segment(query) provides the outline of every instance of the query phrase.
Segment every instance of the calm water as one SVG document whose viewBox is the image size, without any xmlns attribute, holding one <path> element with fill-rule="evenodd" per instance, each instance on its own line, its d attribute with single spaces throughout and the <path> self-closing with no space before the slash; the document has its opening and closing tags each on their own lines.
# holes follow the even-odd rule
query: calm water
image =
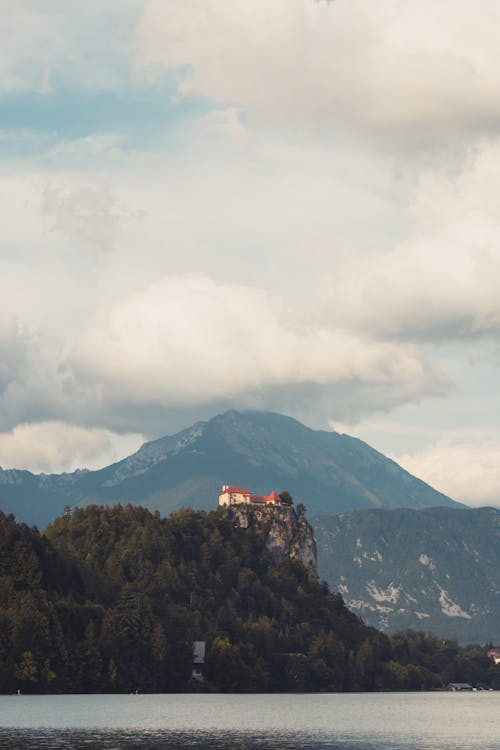
<svg viewBox="0 0 500 750">
<path fill-rule="evenodd" d="M 437 693 L 376 694 L 266 695 L 239 696 L 231 695 L 49 696 L 0 696 L 0 750 L 26 750 L 30 748 L 46 748 L 52 750 L 136 750 L 201 750 L 206 748 L 220 750 L 428 750 L 500 750 L 500 693 L 481 692 L 465 694 Z"/>
</svg>

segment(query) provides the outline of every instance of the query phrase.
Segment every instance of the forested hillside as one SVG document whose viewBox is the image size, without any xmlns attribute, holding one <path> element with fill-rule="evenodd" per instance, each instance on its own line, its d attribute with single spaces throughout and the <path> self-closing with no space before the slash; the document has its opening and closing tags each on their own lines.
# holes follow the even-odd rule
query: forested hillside
<svg viewBox="0 0 500 750">
<path fill-rule="evenodd" d="M 414 689 L 437 686 L 448 680 L 470 679 L 500 686 L 500 670 L 491 666 L 483 649 L 459 650 L 456 644 L 405 632 L 393 640 L 365 625 L 345 607 L 341 596 L 333 594 L 299 563 L 286 558 L 276 568 L 265 549 L 266 525 L 236 529 L 223 511 L 203 512 L 183 510 L 165 519 L 142 508 L 90 506 L 58 518 L 43 535 L 0 513 L 0 691 L 10 692 L 20 688 L 25 692 L 178 691 L 197 689 L 231 691 L 250 691 Z M 207 641 L 205 680 L 201 685 L 191 682 L 193 640 Z"/>
</svg>

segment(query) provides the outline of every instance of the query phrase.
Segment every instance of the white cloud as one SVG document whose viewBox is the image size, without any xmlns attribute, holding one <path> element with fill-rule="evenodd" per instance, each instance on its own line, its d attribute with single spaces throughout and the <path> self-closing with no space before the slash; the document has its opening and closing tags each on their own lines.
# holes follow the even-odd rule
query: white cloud
<svg viewBox="0 0 500 750">
<path fill-rule="evenodd" d="M 426 481 L 437 489 L 457 500 L 473 506 L 493 505 L 500 506 L 500 440 L 496 437 L 485 438 L 473 440 L 468 439 L 458 440 L 442 439 L 417 452 L 395 456 L 395 460 L 406 469 Z"/>
<path fill-rule="evenodd" d="M 121 140 L 118 134 L 114 133 L 93 133 L 84 137 L 69 139 L 63 139 L 59 138 L 57 142 L 48 152 L 46 158 L 54 160 L 68 160 L 73 171 L 83 162 L 85 164 L 93 164 L 95 159 L 98 159 L 101 164 L 104 157 L 119 157 L 122 153 Z"/>
<path fill-rule="evenodd" d="M 26 307 L 42 302 L 33 318 L 41 326 L 50 317 L 50 326 L 54 325 L 53 307 L 57 307 L 60 298 L 70 296 L 71 315 L 59 315 L 59 324 L 71 325 L 104 301 L 116 301 L 169 273 L 203 272 L 218 280 L 252 285 L 294 297 L 294 307 L 307 313 L 318 305 L 315 290 L 317 276 L 324 274 L 324 268 L 337 267 L 348 254 L 358 255 L 399 230 L 399 216 L 394 210 L 390 170 L 377 159 L 353 153 L 338 153 L 305 144 L 293 146 L 279 141 L 253 143 L 250 148 L 239 148 L 239 136 L 233 132 L 228 152 L 222 139 L 206 133 L 203 128 L 222 127 L 221 136 L 226 132 L 226 113 L 204 118 L 195 144 L 180 154 L 121 154 L 102 165 L 100 152 L 96 163 L 85 149 L 83 158 L 91 160 L 86 171 L 69 170 L 39 161 L 37 168 L 18 169 L 15 175 L 5 174 L 0 178 L 5 214 L 2 229 L 2 253 L 6 274 L 0 273 L 0 293 L 22 317 Z M 75 147 L 73 159 L 81 160 L 80 144 L 62 144 Z M 46 286 L 53 304 L 43 305 Z M 26 282 L 18 284 L 16 279 L 24 273 Z M 364 174 L 363 183 L 356 182 L 360 172 Z M 59 292 L 54 296 L 53 286 L 59 284 Z M 382 181 L 385 190 L 375 190 Z"/>
<path fill-rule="evenodd" d="M 2 22 L 0 29 L 0 92 L 28 91 L 44 95 L 52 92 L 56 82 L 75 83 L 84 88 L 104 90 L 123 84 L 127 77 L 124 70 L 130 52 L 129 47 L 133 27 L 143 6 L 143 0 L 89 0 L 83 5 L 68 5 L 60 0 L 46 0 L 42 4 L 36 0 L 1 0 Z"/>
<path fill-rule="evenodd" d="M 18 425 L 10 432 L 0 433 L 0 463 L 2 468 L 21 468 L 36 472 L 53 472 L 72 471 L 78 468 L 100 468 L 131 454 L 144 442 L 143 435 L 129 434 L 120 435 L 104 429 L 86 429 L 77 425 L 67 424 L 60 421 L 47 421 L 45 422 Z"/>
<path fill-rule="evenodd" d="M 202 124 L 206 132 L 222 136 L 235 143 L 240 146 L 249 146 L 251 142 L 251 136 L 249 131 L 243 124 L 241 120 L 241 110 L 235 107 L 226 107 L 228 108 L 214 110 L 206 114 L 202 119 Z"/>
<path fill-rule="evenodd" d="M 483 0 L 480 13 L 466 0 L 422 0 L 417 3 L 402 3 L 395 0 L 352 0 L 327 3 L 311 0 L 193 0 L 147 0 L 140 30 L 136 66 L 153 79 L 159 68 L 177 68 L 184 71 L 178 89 L 184 95 L 200 95 L 216 101 L 239 105 L 265 123 L 304 123 L 315 128 L 397 134 L 400 139 L 412 141 L 433 141 L 470 131 L 498 129 L 500 122 L 500 104 L 497 94 L 500 78 L 500 63 L 496 30 L 500 22 L 500 9 L 496 0 Z"/>
<path fill-rule="evenodd" d="M 26 367 L 26 363 L 30 346 L 34 343 L 34 337 L 33 333 L 23 327 L 21 323 L 12 316 L 0 317 L 0 393 L 4 393 L 12 386 L 22 369 Z"/>
<path fill-rule="evenodd" d="M 92 326 L 82 334 L 69 358 L 70 365 L 79 380 L 98 383 L 104 391 L 104 400 L 130 400 L 136 403 L 159 403 L 163 405 L 189 405 L 234 398 L 251 390 L 305 384 L 321 386 L 342 382 L 363 383 L 382 388 L 401 389 L 411 399 L 428 392 L 441 392 L 446 385 L 435 370 L 411 347 L 372 341 L 346 334 L 339 330 L 318 327 L 306 328 L 292 317 L 279 296 L 244 286 L 218 284 L 203 276 L 166 277 L 143 291 L 134 294 L 97 318 Z"/>
<path fill-rule="evenodd" d="M 112 247 L 118 223 L 125 218 L 129 219 L 133 216 L 133 212 L 129 211 L 119 204 L 117 197 L 106 185 L 88 184 L 83 183 L 69 188 L 63 188 L 47 185 L 42 193 L 41 209 L 42 215 L 48 219 L 51 231 L 61 232 L 70 238 L 86 245 L 106 250 Z"/>
<path fill-rule="evenodd" d="M 65 394 L 67 374 L 63 371 L 62 364 L 64 348 L 60 342 L 40 333 L 35 327 L 26 326 L 19 318 L 3 313 L 0 317 L 0 392 L 0 413 L 2 417 L 2 429 L 9 430 L 21 421 L 40 421 L 60 414 L 61 405 L 67 398 Z"/>
<path fill-rule="evenodd" d="M 500 332 L 500 205 L 498 199 L 500 189 L 500 141 L 480 144 L 458 173 L 448 174 L 439 169 L 426 172 L 421 178 L 408 207 L 409 220 L 408 238 L 386 253 L 380 252 L 351 263 L 347 262 L 336 276 L 323 278 L 321 315 L 327 314 L 358 330 L 370 331 L 376 336 L 433 341 L 441 339 L 462 340 L 466 337 L 489 336 L 497 337 Z"/>
<path fill-rule="evenodd" d="M 46 63 L 47 43 L 52 37 L 49 17 L 39 13 L 27 3 L 10 0 L 3 0 L 2 7 L 2 21 L 0 35 L 0 90 L 9 91 L 24 88 L 27 84 L 25 77 L 26 73 L 25 65 L 30 57 L 37 56 L 42 65 L 42 69 L 32 70 L 32 78 L 30 82 L 34 90 L 42 90 L 46 87 L 48 71 Z M 54 29 L 56 39 L 59 32 Z"/>
<path fill-rule="evenodd" d="M 133 29 L 143 5 L 145 10 L 137 37 L 135 85 L 163 79 L 147 93 L 157 101 L 165 137 L 132 149 L 115 116 L 111 133 L 88 133 L 82 137 L 2 131 L 1 139 L 12 139 L 8 166 L 0 177 L 3 208 L 0 289 L 5 324 L 0 327 L 0 409 L 3 431 L 19 423 L 56 420 L 112 432 L 137 431 L 156 436 L 232 405 L 285 410 L 318 427 L 332 420 L 380 419 L 386 425 L 398 419 L 395 409 L 438 394 L 451 398 L 423 401 L 429 421 L 419 443 L 431 441 L 436 423 L 463 421 L 464 429 L 489 418 L 466 403 L 495 402 L 497 364 L 484 339 L 498 340 L 500 329 L 500 145 L 490 135 L 498 130 L 500 67 L 496 41 L 500 7 L 487 0 L 479 12 L 461 0 L 425 0 L 415 4 L 384 0 L 337 0 L 331 3 L 308 0 L 189 0 L 95 0 L 69 11 L 66 2 L 5 1 L 0 50 L 0 89 L 56 93 L 62 83 L 111 91 L 110 108 L 127 82 Z M 176 106 L 165 116 L 164 73 L 175 66 L 180 95 L 204 97 L 203 103 Z M 417 433 L 418 407 L 400 417 L 401 435 L 386 430 L 384 450 L 411 451 L 401 434 Z M 487 360 L 483 381 L 459 400 L 472 338 L 475 358 Z M 450 144 L 450 150 L 400 151 L 400 145 L 436 142 Z M 15 139 L 27 143 L 25 160 L 14 160 Z M 65 115 L 71 132 L 82 132 L 86 119 L 75 128 L 69 110 Z M 443 354 L 443 340 L 457 347 L 456 357 Z M 398 148 L 399 161 L 388 158 L 387 145 Z M 372 147 L 377 136 L 385 138 L 382 150 Z"/>
<path fill-rule="evenodd" d="M 58 336 L 35 326 L 26 327 L 16 317 L 4 315 L 0 329 L 0 408 L 3 430 L 10 430 L 19 424 L 54 420 L 120 432 L 140 432 L 148 437 L 161 435 L 192 420 L 232 407 L 280 409 L 306 419 L 311 424 L 324 425 L 329 415 L 350 419 L 421 399 L 430 395 L 443 395 L 450 390 L 449 379 L 414 347 L 400 342 L 386 342 L 346 333 L 339 328 L 308 324 L 285 296 L 242 285 L 217 283 L 204 275 L 167 276 L 139 292 L 127 293 L 116 303 L 101 300 L 100 311 L 91 322 L 84 314 L 76 326 L 60 327 Z"/>
</svg>

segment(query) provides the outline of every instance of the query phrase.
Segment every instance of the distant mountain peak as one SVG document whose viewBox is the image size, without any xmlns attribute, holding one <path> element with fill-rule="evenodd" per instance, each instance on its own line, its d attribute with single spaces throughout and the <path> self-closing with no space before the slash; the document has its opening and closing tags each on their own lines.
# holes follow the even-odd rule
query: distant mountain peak
<svg viewBox="0 0 500 750">
<path fill-rule="evenodd" d="M 45 525 L 67 505 L 84 505 L 91 502 L 105 503 L 132 502 L 166 514 L 183 506 L 209 510 L 216 506 L 218 490 L 224 482 L 253 487 L 257 494 L 264 494 L 269 487 L 290 491 L 297 503 L 303 502 L 312 513 L 320 514 L 375 507 L 407 507 L 456 506 L 455 502 L 435 490 L 362 441 L 336 432 L 310 429 L 292 417 L 272 412 L 251 410 L 241 411 L 231 410 L 203 422 L 198 422 L 175 434 L 147 442 L 133 455 L 97 471 L 75 472 L 69 475 L 36 475 L 21 471 L 0 474 L 0 507 L 31 523 Z"/>
<path fill-rule="evenodd" d="M 203 433 L 207 423 L 200 421 L 190 427 L 171 436 L 167 436 L 151 441 L 145 442 L 137 452 L 117 463 L 116 470 L 111 478 L 105 481 L 102 486 L 108 487 L 115 486 L 127 479 L 143 474 L 156 464 L 166 460 L 168 456 L 184 449 L 198 440 Z"/>
</svg>

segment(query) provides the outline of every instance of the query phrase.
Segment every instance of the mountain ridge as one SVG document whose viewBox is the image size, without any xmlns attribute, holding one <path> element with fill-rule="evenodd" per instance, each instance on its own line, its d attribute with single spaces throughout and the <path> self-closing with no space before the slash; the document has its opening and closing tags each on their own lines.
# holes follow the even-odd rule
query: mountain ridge
<svg viewBox="0 0 500 750">
<path fill-rule="evenodd" d="M 199 422 L 173 435 L 146 442 L 132 455 L 97 471 L 81 470 L 68 474 L 34 474 L 21 470 L 0 470 L 0 507 L 25 521 L 43 526 L 69 506 L 102 503 L 132 502 L 166 514 L 185 506 L 206 510 L 215 507 L 220 486 L 226 482 L 248 485 L 257 493 L 265 493 L 272 489 L 289 489 L 298 502 L 304 502 L 313 514 L 334 513 L 364 507 L 427 507 L 441 505 L 460 507 L 452 499 L 437 491 L 361 440 L 334 432 L 314 430 L 287 416 L 269 412 L 231 410 L 204 422 Z"/>
<path fill-rule="evenodd" d="M 463 642 L 497 642 L 500 638 L 500 511 L 494 508 L 441 508 L 417 509 L 366 509 L 312 519 L 318 551 L 318 565 L 321 575 L 333 589 L 340 592 L 351 610 L 363 615 L 367 623 L 385 632 L 408 628 L 430 631 L 443 638 L 453 637 Z"/>
</svg>

